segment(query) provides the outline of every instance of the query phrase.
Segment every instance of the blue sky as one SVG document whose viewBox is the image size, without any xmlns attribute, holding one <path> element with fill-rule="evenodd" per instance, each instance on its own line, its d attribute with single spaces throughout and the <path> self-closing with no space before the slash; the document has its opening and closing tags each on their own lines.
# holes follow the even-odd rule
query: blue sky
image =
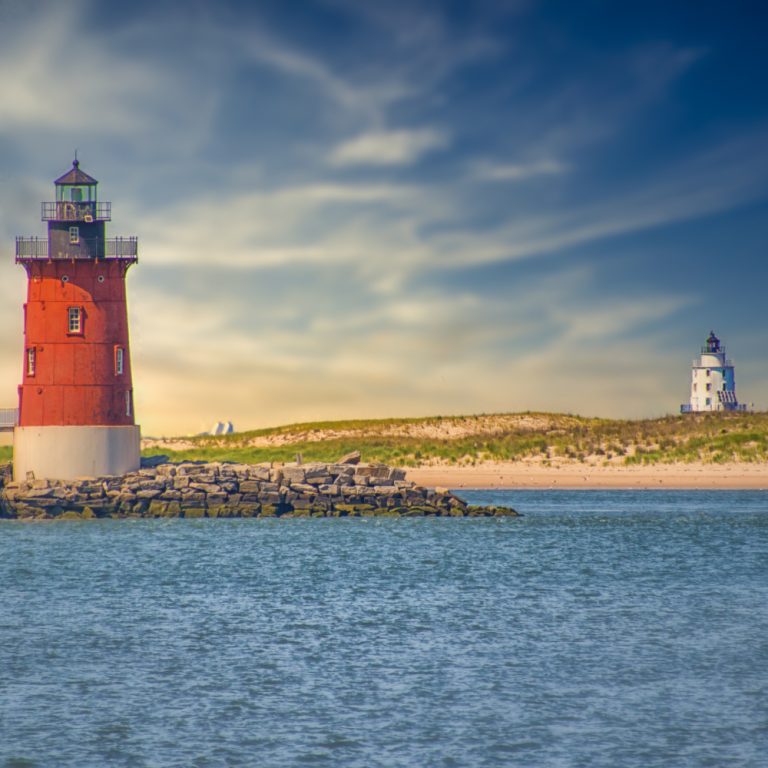
<svg viewBox="0 0 768 768">
<path fill-rule="evenodd" d="M 23 270 L 13 264 L 13 236 L 43 233 L 38 202 L 52 198 L 52 180 L 67 170 L 77 147 L 83 169 L 100 180 L 101 198 L 113 201 L 112 235 L 139 235 L 140 261 L 128 278 L 137 414 L 146 434 L 195 432 L 227 417 L 240 429 L 313 419 L 548 409 L 609 416 L 648 416 L 672 412 L 687 398 L 690 359 L 713 327 L 735 360 L 739 399 L 765 408 L 768 362 L 765 299 L 768 210 L 768 55 L 762 38 L 768 14 L 758 2 L 387 2 L 205 2 L 61 3 L 0 0 L 0 402 L 11 406 L 21 374 Z"/>
</svg>

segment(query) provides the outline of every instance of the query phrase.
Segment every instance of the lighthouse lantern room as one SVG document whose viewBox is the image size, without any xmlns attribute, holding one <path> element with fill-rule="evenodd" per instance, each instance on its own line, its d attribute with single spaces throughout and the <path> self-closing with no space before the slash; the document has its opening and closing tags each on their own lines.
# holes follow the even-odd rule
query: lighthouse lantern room
<svg viewBox="0 0 768 768">
<path fill-rule="evenodd" d="M 105 238 L 105 223 L 111 219 L 111 204 L 97 201 L 97 181 L 81 170 L 76 158 L 71 169 L 55 181 L 55 202 L 42 202 L 42 220 L 48 224 L 48 238 L 24 237 L 16 238 L 16 262 L 24 266 L 28 279 L 27 301 L 24 307 L 24 343 L 23 376 L 19 391 L 19 421 L 14 433 L 14 479 L 66 479 L 123 474 L 139 467 L 140 431 L 134 420 L 125 279 L 128 268 L 137 261 L 137 238 Z"/>
<path fill-rule="evenodd" d="M 735 388 L 734 363 L 726 357 L 726 350 L 712 331 L 700 351 L 699 357 L 693 360 L 691 379 L 691 393 L 689 403 L 681 405 L 681 413 L 727 411 L 744 411 L 747 407 L 738 403 Z"/>
</svg>

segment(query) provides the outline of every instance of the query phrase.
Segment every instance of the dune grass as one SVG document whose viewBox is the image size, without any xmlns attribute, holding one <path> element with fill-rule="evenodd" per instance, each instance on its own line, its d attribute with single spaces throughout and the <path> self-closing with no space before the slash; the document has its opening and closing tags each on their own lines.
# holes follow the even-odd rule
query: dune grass
<svg viewBox="0 0 768 768">
<path fill-rule="evenodd" d="M 217 460 L 253 463 L 265 461 L 293 461 L 299 453 L 305 461 L 331 461 L 353 450 L 361 451 L 366 461 L 379 461 L 398 466 L 413 466 L 436 462 L 465 465 L 486 461 L 511 461 L 535 457 L 545 461 L 562 460 L 635 464 L 646 464 L 702 461 L 708 463 L 768 461 L 768 413 L 732 414 L 675 416 L 640 420 L 619 420 L 590 418 L 559 414 L 501 414 L 497 416 L 441 417 L 306 423 L 216 437 L 204 436 L 187 439 L 194 447 L 176 451 L 160 448 L 145 451 L 145 455 L 167 454 L 175 460 Z M 425 437 L 418 435 L 426 425 L 439 434 L 441 426 L 462 432 L 458 437 Z M 535 430 L 515 422 L 533 416 L 541 423 Z M 278 438 L 281 445 L 254 445 L 250 443 Z M 495 418 L 499 422 L 491 429 L 489 425 Z"/>
<path fill-rule="evenodd" d="M 768 412 L 738 414 L 701 414 L 637 420 L 600 419 L 561 414 L 536 413 L 373 420 L 333 421 L 295 424 L 222 436 L 203 436 L 184 438 L 184 450 L 174 450 L 171 444 L 143 451 L 143 456 L 168 455 L 172 460 L 233 461 L 248 463 L 294 461 L 299 453 L 304 461 L 332 461 L 351 451 L 360 450 L 365 461 L 377 461 L 396 466 L 418 466 L 437 462 L 465 466 L 485 461 L 511 461 L 535 458 L 545 463 L 562 461 L 619 464 L 768 462 Z M 0 463 L 12 460 L 12 447 L 0 446 Z"/>
</svg>

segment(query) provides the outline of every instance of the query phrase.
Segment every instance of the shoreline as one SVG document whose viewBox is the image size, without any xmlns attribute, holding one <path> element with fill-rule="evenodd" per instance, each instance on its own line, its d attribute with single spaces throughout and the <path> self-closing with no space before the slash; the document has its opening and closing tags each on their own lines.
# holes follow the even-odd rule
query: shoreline
<svg viewBox="0 0 768 768">
<path fill-rule="evenodd" d="M 768 490 L 768 464 L 748 464 L 744 463 L 716 464 L 693 463 L 687 464 L 664 464 L 637 466 L 600 466 L 567 462 L 547 466 L 531 462 L 499 462 L 478 464 L 471 467 L 449 466 L 405 467 L 407 479 L 420 485 L 450 488 L 455 490 L 468 489 L 636 489 Z"/>
</svg>

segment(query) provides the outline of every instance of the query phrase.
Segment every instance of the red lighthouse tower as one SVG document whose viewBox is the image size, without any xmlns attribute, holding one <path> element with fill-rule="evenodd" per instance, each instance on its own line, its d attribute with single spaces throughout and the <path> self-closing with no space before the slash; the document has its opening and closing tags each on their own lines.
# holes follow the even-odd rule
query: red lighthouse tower
<svg viewBox="0 0 768 768">
<path fill-rule="evenodd" d="M 70 171 L 55 181 L 56 201 L 42 203 L 42 220 L 48 222 L 48 238 L 16 238 L 16 261 L 25 267 L 28 278 L 28 293 L 24 311 L 24 343 L 23 380 L 19 390 L 19 421 L 14 436 L 14 476 L 18 481 L 29 477 L 57 479 L 122 474 L 139 467 L 140 431 L 134 420 L 125 279 L 128 268 L 137 261 L 137 238 L 105 238 L 105 222 L 111 219 L 111 203 L 97 201 L 97 181 L 82 171 L 76 158 Z"/>
</svg>

